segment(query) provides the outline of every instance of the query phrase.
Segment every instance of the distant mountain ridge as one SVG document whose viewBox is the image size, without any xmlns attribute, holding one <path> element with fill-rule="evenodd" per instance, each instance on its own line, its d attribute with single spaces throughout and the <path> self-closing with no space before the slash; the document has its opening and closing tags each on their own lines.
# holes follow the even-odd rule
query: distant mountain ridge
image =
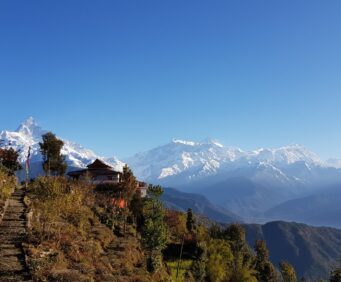
<svg viewBox="0 0 341 282">
<path fill-rule="evenodd" d="M 295 268 L 299 279 L 303 276 L 309 281 L 314 282 L 329 279 L 330 271 L 339 266 L 341 258 L 341 229 L 321 227 L 314 227 L 304 224 L 300 224 L 292 222 L 274 221 L 276 222 L 270 222 L 264 225 L 251 224 L 243 225 L 246 231 L 246 236 L 250 246 L 253 247 L 256 239 L 261 239 L 266 241 L 270 254 L 270 259 L 277 267 L 280 261 L 285 260 L 291 263 Z"/>
<path fill-rule="evenodd" d="M 227 147 L 214 140 L 208 139 L 201 142 L 185 141 L 175 139 L 170 143 L 135 155 L 125 160 L 136 172 L 139 177 L 151 182 L 167 183 L 168 179 L 172 181 L 180 182 L 183 184 L 195 181 L 211 175 L 217 175 L 223 172 L 233 171 L 240 168 L 251 167 L 257 167 L 261 169 L 263 173 L 259 173 L 253 177 L 260 180 L 265 179 L 270 176 L 275 177 L 282 183 L 306 183 L 310 181 L 308 177 L 314 176 L 313 172 L 315 168 L 327 168 L 338 169 L 338 162 L 323 162 L 317 155 L 304 147 L 299 145 L 292 145 L 283 147 L 276 149 L 260 149 L 252 151 L 244 151 L 238 148 L 232 147 Z"/>
<path fill-rule="evenodd" d="M 333 226 L 341 229 L 341 185 L 337 185 L 335 186 L 329 187 L 316 191 L 312 194 L 299 198 L 287 201 L 272 208 L 265 212 L 267 218 L 286 220 L 290 221 L 305 222 L 305 223 L 317 226 Z"/>
<path fill-rule="evenodd" d="M 197 194 L 181 192 L 175 189 L 171 188 L 164 188 L 164 193 L 161 198 L 165 206 L 170 209 L 186 212 L 188 208 L 192 209 L 194 213 L 205 216 L 214 221 L 221 223 L 239 223 L 243 221 L 239 216 L 226 209 L 217 206 L 208 201 L 204 196 Z"/>
</svg>

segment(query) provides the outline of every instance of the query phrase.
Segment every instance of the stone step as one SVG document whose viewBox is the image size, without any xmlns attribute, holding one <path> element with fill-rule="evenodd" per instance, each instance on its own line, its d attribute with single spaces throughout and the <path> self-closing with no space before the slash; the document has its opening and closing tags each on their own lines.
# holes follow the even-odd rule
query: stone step
<svg viewBox="0 0 341 282">
<path fill-rule="evenodd" d="M 17 248 L 17 245 L 13 244 L 9 244 L 1 242 L 0 245 L 0 250 L 8 249 Z"/>
<path fill-rule="evenodd" d="M 14 216 L 14 214 L 12 215 L 6 215 L 2 218 L 2 222 L 12 221 L 19 222 L 26 222 L 26 220 L 25 216 Z"/>
<path fill-rule="evenodd" d="M 26 230 L 24 226 L 14 226 L 2 225 L 4 226 L 0 226 L 0 236 L 2 235 L 11 234 L 15 234 L 19 235 L 23 233 L 26 233 Z"/>
<path fill-rule="evenodd" d="M 0 271 L 0 281 L 6 282 L 17 281 L 15 282 L 24 281 L 32 281 L 30 278 L 29 273 L 26 271 Z"/>
<path fill-rule="evenodd" d="M 8 207 L 5 213 L 11 214 L 15 213 L 17 214 L 21 214 L 25 213 L 26 209 L 23 207 Z"/>
<path fill-rule="evenodd" d="M 9 257 L 7 257 L 5 262 L 2 260 L 0 260 L 0 270 L 3 272 L 17 272 L 21 273 L 25 271 L 25 268 L 24 261 L 19 261 L 17 258 L 13 257 L 13 259 L 9 259 Z"/>
<path fill-rule="evenodd" d="M 22 247 L 22 243 L 27 240 L 26 223 L 26 218 L 25 216 L 26 208 L 23 202 L 24 196 L 24 190 L 15 190 L 8 202 L 8 204 L 3 218 L 0 224 L 0 281 L 32 281 L 26 267 L 25 256 Z"/>
<path fill-rule="evenodd" d="M 22 255 L 22 250 L 19 248 L 10 248 L 8 249 L 0 249 L 0 257 L 4 258 L 10 256 L 17 256 Z"/>
<path fill-rule="evenodd" d="M 5 215 L 4 218 L 3 218 L 1 223 L 0 225 L 1 227 L 2 223 L 13 222 L 23 222 L 27 221 L 23 218 L 18 217 L 16 218 L 7 218 Z"/>
<path fill-rule="evenodd" d="M 5 221 L 7 222 L 3 222 L 0 227 L 0 228 L 4 227 L 15 228 L 20 227 L 24 227 L 26 226 L 26 222 L 22 221 Z"/>
<path fill-rule="evenodd" d="M 9 203 L 7 208 L 24 208 L 24 205 L 21 203 Z"/>
</svg>

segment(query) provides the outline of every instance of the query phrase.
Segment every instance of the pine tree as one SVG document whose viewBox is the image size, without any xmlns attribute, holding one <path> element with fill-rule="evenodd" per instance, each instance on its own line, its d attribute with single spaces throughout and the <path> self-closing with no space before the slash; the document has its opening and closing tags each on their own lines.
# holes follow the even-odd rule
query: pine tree
<svg viewBox="0 0 341 282">
<path fill-rule="evenodd" d="M 43 156 L 43 168 L 47 176 L 51 174 L 56 175 L 63 175 L 67 169 L 67 165 L 65 161 L 65 157 L 61 155 L 61 150 L 64 144 L 64 142 L 56 137 L 54 133 L 48 132 L 42 136 L 43 142 L 39 143 L 41 152 Z"/>
<path fill-rule="evenodd" d="M 137 190 L 137 182 L 136 178 L 133 173 L 131 169 L 126 165 L 123 167 L 122 182 L 122 186 L 123 184 L 122 190 L 124 191 L 125 197 L 129 204 Z"/>
<path fill-rule="evenodd" d="M 161 251 L 165 248 L 166 244 L 167 236 L 167 231 L 164 219 L 165 215 L 163 205 L 159 197 L 163 194 L 163 190 L 160 186 L 156 186 L 150 185 L 148 189 L 147 196 L 144 205 L 143 209 L 144 223 L 142 227 L 142 241 L 148 255 L 148 267 L 149 271 L 155 271 L 159 267 L 162 261 L 161 256 Z"/>
<path fill-rule="evenodd" d="M 296 274 L 295 270 L 292 265 L 285 261 L 281 261 L 279 265 L 280 267 L 280 271 L 284 282 L 296 282 L 297 280 Z"/>
<path fill-rule="evenodd" d="M 238 224 L 231 224 L 227 229 L 222 232 L 220 236 L 230 244 L 233 255 L 233 265 L 230 277 L 231 277 L 230 281 L 249 281 L 247 282 L 257 281 L 255 272 L 252 266 L 253 257 L 246 241 L 244 228 Z"/>
<path fill-rule="evenodd" d="M 275 268 L 269 259 L 269 252 L 266 246 L 266 244 L 264 240 L 257 240 L 255 244 L 256 259 L 255 262 L 255 269 L 257 272 L 257 277 L 258 281 L 265 282 L 274 282 L 278 281 L 278 276 L 276 272 Z"/>
<path fill-rule="evenodd" d="M 5 148 L 0 148 L 0 165 L 6 169 L 9 175 L 14 175 L 16 171 L 20 170 L 22 167 L 18 159 L 19 159 L 19 153 L 12 148 L 7 149 Z"/>
<path fill-rule="evenodd" d="M 195 222 L 193 214 L 192 209 L 188 208 L 187 212 L 186 227 L 188 232 L 191 233 L 195 230 Z"/>
</svg>

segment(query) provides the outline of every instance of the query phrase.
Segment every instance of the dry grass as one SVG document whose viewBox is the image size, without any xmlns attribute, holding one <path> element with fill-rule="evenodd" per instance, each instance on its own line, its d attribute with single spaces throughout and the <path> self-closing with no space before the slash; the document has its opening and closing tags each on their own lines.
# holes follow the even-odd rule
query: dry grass
<svg viewBox="0 0 341 282">
<path fill-rule="evenodd" d="M 134 225 L 127 225 L 125 236 L 114 236 L 114 226 L 108 226 L 107 222 L 101 223 L 98 216 L 116 219 L 109 211 L 102 207 L 108 203 L 101 204 L 98 200 L 108 201 L 96 193 L 92 186 L 85 183 L 69 181 L 61 177 L 40 177 L 29 186 L 28 201 L 32 216 L 30 221 L 31 229 L 29 233 L 30 244 L 25 247 L 28 258 L 28 264 L 35 281 L 122 281 L 126 282 L 141 281 L 170 281 L 163 278 L 168 276 L 163 272 L 151 275 L 146 271 L 144 255 Z"/>
</svg>

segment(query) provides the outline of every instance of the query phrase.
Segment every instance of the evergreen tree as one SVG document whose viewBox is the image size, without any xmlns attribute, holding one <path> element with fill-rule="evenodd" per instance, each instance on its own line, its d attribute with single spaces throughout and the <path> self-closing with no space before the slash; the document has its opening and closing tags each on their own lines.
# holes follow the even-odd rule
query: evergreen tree
<svg viewBox="0 0 341 282">
<path fill-rule="evenodd" d="M 143 209 L 144 223 L 142 227 L 142 241 L 144 246 L 147 251 L 148 257 L 148 267 L 149 271 L 155 271 L 160 265 L 162 261 L 161 256 L 161 251 L 165 248 L 166 244 L 167 236 L 167 231 L 164 219 L 165 215 L 163 205 L 159 197 L 163 194 L 163 190 L 160 186 L 156 186 L 150 185 L 148 190 Z"/>
<path fill-rule="evenodd" d="M 295 270 L 292 265 L 285 261 L 281 261 L 279 265 L 280 267 L 280 271 L 284 282 L 296 282 L 297 280 L 296 274 Z"/>
<path fill-rule="evenodd" d="M 331 272 L 330 281 L 331 282 L 341 282 L 341 268 L 339 268 Z"/>
<path fill-rule="evenodd" d="M 187 212 L 186 227 L 188 232 L 191 233 L 195 230 L 195 222 L 193 214 L 192 209 L 188 208 Z"/>
<path fill-rule="evenodd" d="M 230 279 L 232 275 L 234 262 L 234 257 L 229 243 L 222 239 L 214 239 L 209 241 L 208 246 L 208 252 L 207 271 L 208 281 L 223 282 L 227 281 L 231 281 Z"/>
<path fill-rule="evenodd" d="M 248 248 L 245 237 L 245 231 L 243 227 L 241 225 L 237 224 L 230 224 L 224 231 L 222 235 L 224 239 L 230 242 L 231 242 L 231 247 L 234 254 L 238 253 L 242 253 L 244 254 L 248 253 Z"/>
<path fill-rule="evenodd" d="M 264 240 L 257 240 L 255 244 L 256 259 L 255 260 L 255 269 L 257 272 L 257 277 L 258 281 L 265 282 L 274 282 L 278 281 L 278 276 L 276 272 L 275 268 L 272 264 L 269 259 L 269 252 L 266 246 L 266 244 Z"/>
<path fill-rule="evenodd" d="M 5 148 L 0 148 L 0 165 L 7 171 L 9 175 L 14 175 L 16 171 L 21 169 L 22 167 L 18 159 L 19 159 L 19 153 L 12 148 L 7 149 Z"/>
<path fill-rule="evenodd" d="M 122 182 L 122 190 L 124 191 L 125 197 L 129 204 L 136 192 L 137 188 L 137 183 L 138 185 L 136 178 L 133 173 L 131 169 L 126 165 L 123 167 Z"/>
<path fill-rule="evenodd" d="M 233 262 L 230 280 L 228 281 L 246 281 L 250 282 L 253 281 L 257 281 L 255 272 L 252 266 L 253 257 L 246 241 L 244 228 L 238 224 L 231 224 L 227 229 L 222 232 L 220 236 L 230 244 L 233 255 Z"/>
<path fill-rule="evenodd" d="M 64 144 L 64 142 L 56 137 L 54 133 L 48 132 L 42 136 L 43 142 L 39 143 L 41 152 L 43 156 L 43 168 L 46 174 L 47 175 L 52 173 L 54 175 L 63 175 L 67 169 L 67 165 L 65 161 L 65 157 L 61 155 L 61 150 Z"/>
</svg>

